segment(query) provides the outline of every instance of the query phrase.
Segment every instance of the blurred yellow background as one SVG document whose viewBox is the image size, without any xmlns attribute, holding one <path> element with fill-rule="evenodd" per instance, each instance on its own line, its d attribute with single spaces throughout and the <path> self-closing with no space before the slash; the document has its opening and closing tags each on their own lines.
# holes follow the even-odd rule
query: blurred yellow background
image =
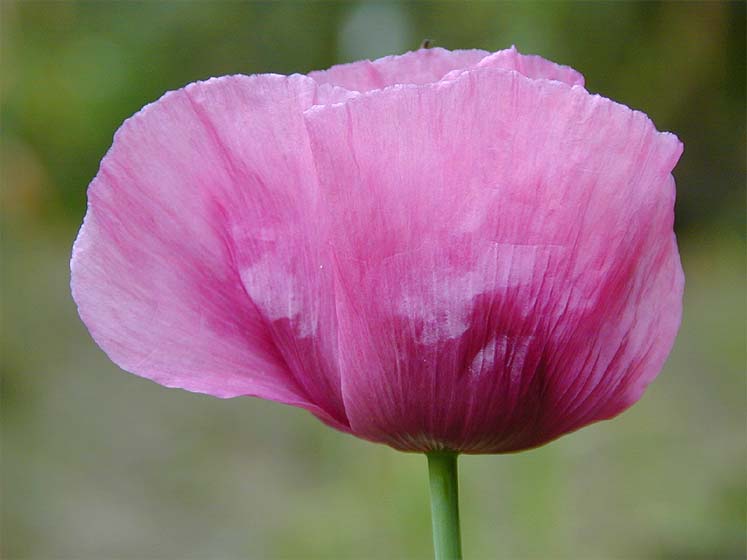
<svg viewBox="0 0 747 560">
<path fill-rule="evenodd" d="M 746 508 L 745 257 L 745 3 L 546 3 L 442 2 L 438 3 L 24 2 L 2 1 L 0 18 L 2 178 L 2 557 L 12 559 L 428 558 L 431 552 L 426 466 L 423 456 L 402 454 L 337 433 L 300 410 L 248 398 L 225 401 L 162 387 L 118 370 L 94 344 L 77 316 L 68 288 L 70 248 L 85 211 L 85 190 L 120 123 L 144 104 L 191 81 L 228 73 L 304 73 L 336 63 L 412 50 L 427 36 L 445 48 L 518 48 L 574 67 L 586 75 L 588 89 L 647 112 L 660 129 L 675 131 L 685 143 L 685 153 L 675 172 L 678 185 L 677 228 L 687 280 L 683 328 L 664 372 L 637 406 L 615 420 L 597 424 L 535 451 L 510 456 L 470 456 L 461 459 L 463 538 L 466 558 L 553 559 L 719 559 L 744 557 Z"/>
</svg>

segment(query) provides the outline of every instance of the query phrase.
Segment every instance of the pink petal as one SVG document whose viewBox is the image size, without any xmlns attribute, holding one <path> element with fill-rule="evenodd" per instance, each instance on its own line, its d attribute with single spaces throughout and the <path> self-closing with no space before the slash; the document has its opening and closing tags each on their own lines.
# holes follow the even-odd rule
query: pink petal
<svg viewBox="0 0 747 560">
<path fill-rule="evenodd" d="M 328 70 L 312 72 L 308 75 L 321 84 L 335 85 L 353 91 L 364 92 L 399 84 L 426 84 L 456 77 L 464 71 L 474 68 L 491 67 L 517 71 L 530 78 L 557 80 L 573 85 L 584 85 L 584 78 L 580 73 L 570 67 L 556 64 L 539 56 L 520 54 L 514 47 L 491 54 L 480 50 L 460 50 L 450 51 L 440 48 L 422 49 L 395 56 L 388 56 L 372 62 L 368 60 L 334 66 Z"/>
<path fill-rule="evenodd" d="M 645 115 L 557 81 L 529 79 L 517 73 L 485 67 L 433 85 L 375 91 L 341 105 L 311 108 L 306 114 L 321 187 L 332 214 L 330 237 L 335 256 L 340 363 L 345 407 L 354 434 L 405 450 L 452 449 L 468 452 L 504 452 L 535 446 L 589 423 L 618 413 L 638 398 L 646 384 L 657 375 L 672 345 L 680 317 L 683 279 L 672 229 L 674 186 L 670 173 L 682 150 L 674 135 L 658 133 Z"/>
<path fill-rule="evenodd" d="M 89 210 L 75 246 L 71 265 L 73 293 L 82 318 L 100 346 L 122 368 L 165 385 L 225 397 L 251 395 L 304 407 L 339 429 L 347 429 L 336 363 L 336 327 L 330 266 L 325 269 L 324 221 L 317 221 L 317 185 L 301 111 L 316 102 L 316 84 L 305 76 L 234 76 L 192 84 L 149 105 L 123 125 L 89 190 Z"/>
<path fill-rule="evenodd" d="M 374 61 L 366 60 L 334 66 L 327 70 L 312 72 L 308 75 L 320 84 L 333 84 L 351 91 L 363 92 L 375 89 L 380 89 L 397 84 L 425 84 L 435 82 L 451 71 L 465 69 L 473 66 L 490 53 L 480 50 L 459 50 L 451 51 L 440 48 L 432 48 L 413 51 L 400 55 L 383 57 Z"/>
<path fill-rule="evenodd" d="M 524 55 L 520 53 L 513 47 L 494 53 L 482 59 L 476 67 L 490 67 L 514 70 L 532 79 L 544 79 L 560 81 L 572 85 L 584 86 L 584 78 L 582 74 L 570 67 L 554 63 L 536 55 Z"/>
</svg>

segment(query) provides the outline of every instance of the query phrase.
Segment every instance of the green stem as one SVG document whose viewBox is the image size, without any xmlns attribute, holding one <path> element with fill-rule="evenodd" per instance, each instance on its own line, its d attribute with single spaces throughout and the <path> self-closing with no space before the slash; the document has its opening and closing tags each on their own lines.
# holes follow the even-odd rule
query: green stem
<svg viewBox="0 0 747 560">
<path fill-rule="evenodd" d="M 432 452 L 427 454 L 429 473 L 434 550 L 436 560 L 462 560 L 461 546 L 458 498 L 457 454 L 450 452 Z"/>
</svg>

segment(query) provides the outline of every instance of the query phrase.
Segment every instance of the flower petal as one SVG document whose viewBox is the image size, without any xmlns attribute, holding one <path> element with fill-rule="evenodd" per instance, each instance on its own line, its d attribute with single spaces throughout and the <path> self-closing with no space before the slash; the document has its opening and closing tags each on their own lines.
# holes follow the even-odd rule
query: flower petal
<svg viewBox="0 0 747 560">
<path fill-rule="evenodd" d="M 374 61 L 366 60 L 334 66 L 327 70 L 310 72 L 309 76 L 321 84 L 333 84 L 351 91 L 363 92 L 399 84 L 425 84 L 435 82 L 451 71 L 464 69 L 474 66 L 490 53 L 480 50 L 457 50 L 451 51 L 440 48 L 432 48 L 413 51 L 400 55 L 387 56 Z"/>
<path fill-rule="evenodd" d="M 674 135 L 658 133 L 645 115 L 558 81 L 528 79 L 520 74 L 486 67 L 431 85 L 371 92 L 340 105 L 310 108 L 306 114 L 321 187 L 332 213 L 331 242 L 335 253 L 340 364 L 346 411 L 354 434 L 406 450 L 453 449 L 465 452 L 505 452 L 536 446 L 591 422 L 614 415 L 638 399 L 643 387 L 657 374 L 673 342 L 681 312 L 682 274 L 672 231 L 674 188 L 670 173 L 682 150 Z"/>
<path fill-rule="evenodd" d="M 336 328 L 331 273 L 323 273 L 323 224 L 315 221 L 316 180 L 301 111 L 316 102 L 316 84 L 305 76 L 231 76 L 192 84 L 148 106 L 123 125 L 89 190 L 89 210 L 75 246 L 71 265 L 73 293 L 82 318 L 98 343 L 122 368 L 165 385 L 225 397 L 251 395 L 305 407 L 336 428 L 347 429 L 336 366 Z"/>
<path fill-rule="evenodd" d="M 365 92 L 399 84 L 412 84 L 419 85 L 437 82 L 443 79 L 453 79 L 463 72 L 473 68 L 493 67 L 516 71 L 532 79 L 545 79 L 561 81 L 570 85 L 584 85 L 584 77 L 572 68 L 554 63 L 536 55 L 523 55 L 513 47 L 493 53 L 480 50 L 459 50 L 451 51 L 439 48 L 422 49 L 395 56 L 388 56 L 372 61 L 367 60 L 334 66 L 328 70 L 312 72 L 308 75 L 321 84 L 335 85 L 351 91 Z"/>
<path fill-rule="evenodd" d="M 584 86 L 584 79 L 583 75 L 571 67 L 557 64 L 536 55 L 525 55 L 520 53 L 513 47 L 496 52 L 482 59 L 478 64 L 477 68 L 489 67 L 500 68 L 508 70 L 514 70 L 529 78 L 555 80 L 571 85 Z"/>
</svg>

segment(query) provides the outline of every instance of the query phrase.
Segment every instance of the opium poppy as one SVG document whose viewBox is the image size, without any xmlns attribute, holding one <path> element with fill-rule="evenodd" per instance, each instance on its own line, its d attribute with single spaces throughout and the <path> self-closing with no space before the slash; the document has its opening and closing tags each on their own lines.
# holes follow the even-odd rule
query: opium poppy
<svg viewBox="0 0 747 560">
<path fill-rule="evenodd" d="M 235 75 L 193 83 L 150 104 L 123 124 L 88 191 L 88 211 L 72 254 L 72 290 L 82 318 L 99 346 L 123 369 L 165 385 L 222 397 L 254 396 L 304 408 L 333 428 L 405 451 L 425 452 L 436 458 L 461 453 L 503 453 L 535 447 L 595 421 L 614 417 L 636 401 L 662 368 L 680 323 L 683 277 L 673 227 L 674 182 L 671 173 L 683 149 L 675 135 L 658 132 L 647 115 L 588 92 L 578 71 L 512 49 L 496 53 L 424 49 L 403 55 L 345 65 L 307 75 Z"/>
</svg>

